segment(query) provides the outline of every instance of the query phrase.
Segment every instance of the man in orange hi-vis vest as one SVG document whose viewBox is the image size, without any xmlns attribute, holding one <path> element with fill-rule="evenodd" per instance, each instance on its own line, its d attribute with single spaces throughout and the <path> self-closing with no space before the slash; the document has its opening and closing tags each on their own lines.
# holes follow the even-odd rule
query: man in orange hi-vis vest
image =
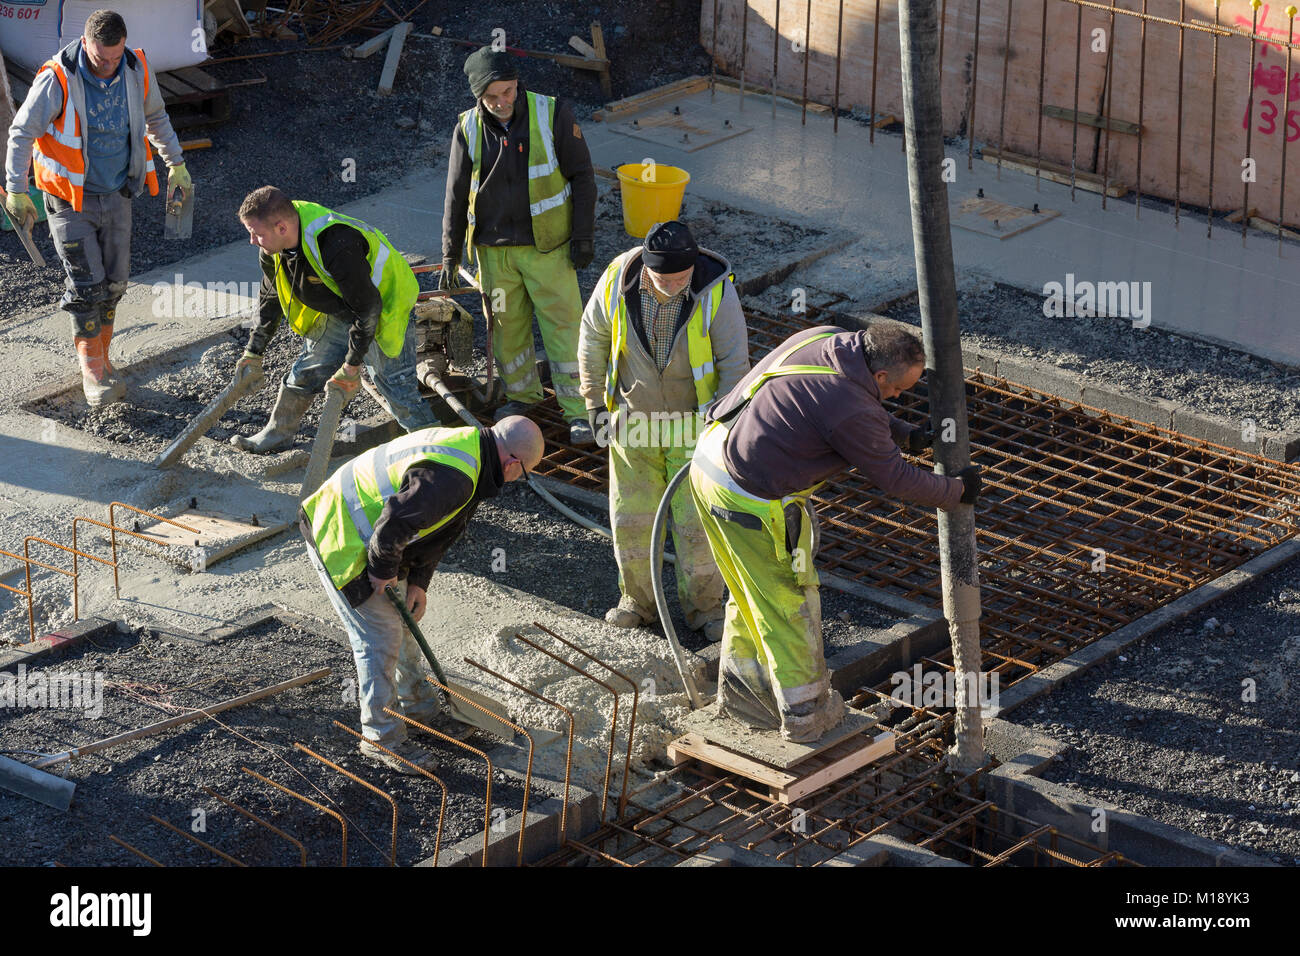
<svg viewBox="0 0 1300 956">
<path fill-rule="evenodd" d="M 37 214 L 28 192 L 28 172 L 33 166 L 36 185 L 43 193 L 51 234 L 67 275 L 61 305 L 70 314 L 86 400 L 94 408 L 121 400 L 125 390 L 108 357 L 117 303 L 126 291 L 130 260 L 131 200 L 146 189 L 155 197 L 161 192 L 150 142 L 168 166 L 167 195 L 179 187 L 187 200 L 194 190 L 180 145 L 166 113 L 162 96 L 142 49 L 127 49 L 127 28 L 122 16 L 110 10 L 97 10 L 88 17 L 82 37 L 62 49 L 42 66 L 10 129 L 5 166 L 5 210 L 18 229 Z"/>
</svg>

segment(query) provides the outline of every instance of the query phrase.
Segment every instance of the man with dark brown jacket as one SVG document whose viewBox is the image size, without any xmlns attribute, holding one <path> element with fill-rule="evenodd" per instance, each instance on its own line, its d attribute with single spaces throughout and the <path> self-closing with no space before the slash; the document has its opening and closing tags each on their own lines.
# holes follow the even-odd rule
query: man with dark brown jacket
<svg viewBox="0 0 1300 956">
<path fill-rule="evenodd" d="M 758 729 L 779 729 L 788 740 L 813 741 L 839 722 L 845 709 L 842 697 L 831 689 L 822 646 L 817 572 L 813 566 L 817 535 L 810 495 L 826 480 L 852 467 L 887 494 L 924 506 L 948 509 L 974 501 L 979 492 L 979 473 L 973 465 L 954 478 L 938 475 L 906 463 L 898 445 L 917 453 L 931 443 L 929 431 L 904 424 L 881 405 L 915 385 L 925 370 L 922 344 L 904 328 L 882 324 L 857 333 L 824 326 L 795 334 L 757 364 L 737 386 L 710 409 L 709 424 L 694 454 L 690 478 L 695 503 L 716 561 L 730 591 L 719 677 L 720 712 Z"/>
</svg>

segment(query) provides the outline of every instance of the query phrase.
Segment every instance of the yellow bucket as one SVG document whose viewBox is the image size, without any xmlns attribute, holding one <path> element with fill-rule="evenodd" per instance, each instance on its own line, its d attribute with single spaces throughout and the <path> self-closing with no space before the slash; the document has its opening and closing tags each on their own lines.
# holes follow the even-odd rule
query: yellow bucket
<svg viewBox="0 0 1300 956">
<path fill-rule="evenodd" d="M 616 171 L 619 177 L 625 230 L 632 237 L 643 238 L 654 224 L 676 219 L 680 212 L 686 186 L 690 180 L 689 173 L 671 165 L 631 163 L 619 166 Z"/>
</svg>

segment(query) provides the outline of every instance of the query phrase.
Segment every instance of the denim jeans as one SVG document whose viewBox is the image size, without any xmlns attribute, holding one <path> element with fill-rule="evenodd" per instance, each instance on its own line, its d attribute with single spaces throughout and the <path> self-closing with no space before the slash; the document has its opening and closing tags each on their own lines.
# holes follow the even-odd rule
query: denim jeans
<svg viewBox="0 0 1300 956">
<path fill-rule="evenodd" d="M 399 424 L 408 432 L 437 425 L 438 421 L 429 406 L 420 395 L 416 373 L 416 349 L 415 324 L 412 320 L 407 326 L 403 347 L 398 356 L 393 358 L 384 354 L 377 341 L 372 342 L 362 361 L 380 393 L 384 396 Z M 343 364 L 348 353 L 350 323 L 336 316 L 328 315 L 321 318 L 309 336 L 304 336 L 302 350 L 285 378 L 285 385 L 313 394 L 323 389 L 326 383 Z"/>
<path fill-rule="evenodd" d="M 357 670 L 357 688 L 363 736 L 388 746 L 407 738 L 407 724 L 383 711 L 385 707 L 404 713 L 414 710 L 438 709 L 439 704 L 436 689 L 424 679 L 425 661 L 419 646 L 406 628 L 401 617 L 385 595 L 377 593 L 359 607 L 353 608 L 336 588 L 314 548 L 308 543 L 307 556 L 320 577 L 326 593 L 348 636 Z M 394 589 L 405 599 L 406 585 L 402 580 Z"/>
</svg>

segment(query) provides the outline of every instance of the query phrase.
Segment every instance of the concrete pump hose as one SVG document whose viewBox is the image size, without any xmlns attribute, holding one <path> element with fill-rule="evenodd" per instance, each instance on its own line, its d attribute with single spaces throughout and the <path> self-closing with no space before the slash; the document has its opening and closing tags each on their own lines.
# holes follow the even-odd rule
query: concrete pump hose
<svg viewBox="0 0 1300 956">
<path fill-rule="evenodd" d="M 671 648 L 676 666 L 688 694 L 692 709 L 699 709 L 703 703 L 686 666 L 684 652 L 678 641 L 663 587 L 663 556 L 666 534 L 666 526 L 672 498 L 678 487 L 688 474 L 690 466 L 689 460 L 669 482 L 657 508 L 652 529 L 651 577 L 660 621 Z"/>
</svg>

